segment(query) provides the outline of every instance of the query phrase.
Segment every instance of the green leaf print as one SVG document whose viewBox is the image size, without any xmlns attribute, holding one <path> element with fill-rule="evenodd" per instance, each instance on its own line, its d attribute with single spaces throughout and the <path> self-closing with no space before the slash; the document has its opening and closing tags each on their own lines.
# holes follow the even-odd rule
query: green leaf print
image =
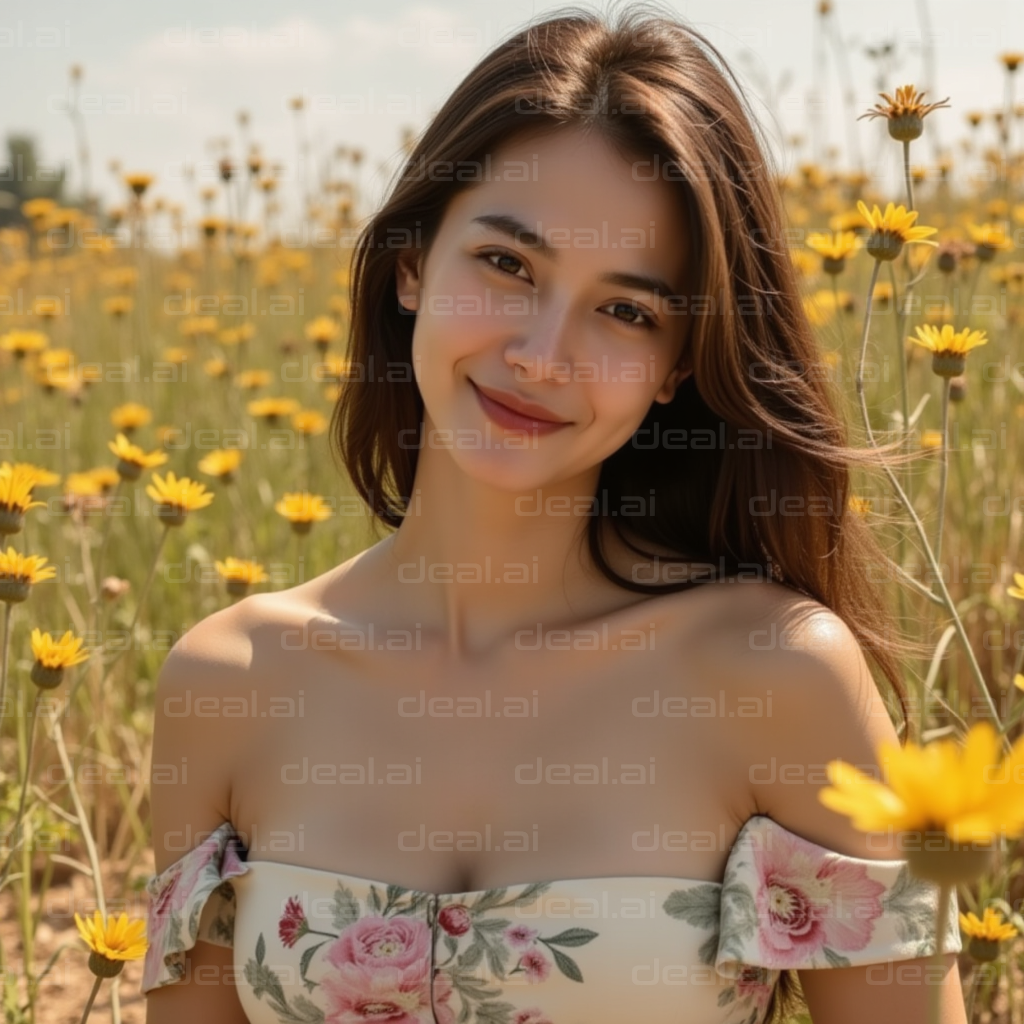
<svg viewBox="0 0 1024 1024">
<path fill-rule="evenodd" d="M 290 1006 L 284 988 L 276 972 L 262 963 L 267 948 L 262 933 L 258 937 L 256 949 L 256 958 L 250 958 L 244 969 L 244 977 L 251 987 L 256 998 L 261 999 L 266 995 L 281 1024 L 324 1024 L 324 1012 L 303 995 L 297 995 Z"/>
<path fill-rule="evenodd" d="M 300 975 L 308 991 L 313 992 L 311 991 L 320 984 L 311 980 L 307 977 L 307 972 L 311 961 L 316 951 L 329 940 L 325 940 L 304 950 L 300 959 Z"/>
<path fill-rule="evenodd" d="M 459 957 L 458 962 L 461 967 L 468 969 L 474 968 L 479 964 L 483 957 L 484 951 L 484 943 L 479 933 L 475 933 L 473 942 L 467 948 Z"/>
<path fill-rule="evenodd" d="M 718 929 L 720 918 L 721 887 L 713 885 L 701 885 L 693 888 L 673 890 L 662 904 L 663 910 L 670 916 L 688 923 L 701 930 Z"/>
<path fill-rule="evenodd" d="M 515 1009 L 514 1005 L 506 1002 L 486 1002 L 479 1005 L 476 1010 L 476 1024 L 509 1024 L 511 1016 Z"/>
<path fill-rule="evenodd" d="M 916 955 L 920 956 L 932 954 L 935 949 L 935 886 L 913 875 L 906 864 L 901 867 L 896 881 L 891 888 L 881 899 L 885 912 L 895 914 L 894 927 L 901 941 L 917 943 Z"/>
<path fill-rule="evenodd" d="M 567 955 L 563 953 L 555 947 L 549 947 L 551 953 L 555 962 L 562 974 L 572 980 L 579 982 L 583 982 L 583 975 L 575 961 Z"/>
<path fill-rule="evenodd" d="M 336 890 L 334 894 L 332 910 L 332 924 L 339 932 L 359 919 L 360 913 L 358 901 L 350 889 L 338 881 Z"/>
<path fill-rule="evenodd" d="M 506 976 L 506 969 L 509 956 L 508 951 L 504 945 L 500 943 L 496 945 L 488 943 L 486 947 L 486 951 L 488 963 L 491 972 L 499 978 L 504 980 Z"/>
<path fill-rule="evenodd" d="M 720 936 L 720 932 L 716 929 L 701 945 L 698 950 L 698 956 L 701 964 L 708 966 L 713 966 L 716 959 Z"/>
<path fill-rule="evenodd" d="M 266 994 L 274 1001 L 283 1006 L 286 1004 L 286 997 L 282 986 L 275 972 L 267 966 L 251 958 L 246 965 L 244 973 L 246 979 L 252 987 L 255 998 L 261 998 Z"/>
<path fill-rule="evenodd" d="M 233 939 L 235 912 L 235 895 L 234 888 L 230 880 L 226 880 L 213 890 L 211 897 L 216 900 L 215 904 L 217 912 L 208 929 L 209 934 L 224 941 L 228 944 L 232 944 Z"/>
<path fill-rule="evenodd" d="M 500 932 L 505 930 L 511 923 L 510 919 L 502 918 L 486 918 L 473 921 L 473 927 L 484 932 L 496 931 Z"/>
<path fill-rule="evenodd" d="M 831 948 L 824 946 L 822 951 L 830 967 L 846 967 L 851 966 L 851 961 L 846 957 L 832 950 Z"/>
<path fill-rule="evenodd" d="M 478 899 L 468 906 L 469 911 L 474 914 L 480 914 L 502 905 L 502 901 L 508 890 L 507 887 L 500 887 L 486 890 Z"/>
<path fill-rule="evenodd" d="M 407 904 L 403 906 L 399 906 L 394 909 L 395 915 L 413 915 L 418 914 L 431 904 L 435 897 L 429 893 L 416 891 Z M 403 891 L 408 892 L 411 890 L 404 890 Z"/>
<path fill-rule="evenodd" d="M 721 890 L 721 902 L 724 909 L 727 904 L 731 909 L 727 916 L 723 908 L 723 915 L 731 925 L 720 934 L 719 950 L 730 958 L 742 961 L 744 950 L 748 940 L 756 935 L 759 924 L 755 898 L 748 885 L 738 882 L 724 884 Z"/>
<path fill-rule="evenodd" d="M 546 944 L 554 944 L 573 947 L 581 946 L 591 941 L 598 936 L 597 932 L 584 928 L 574 927 L 564 931 L 553 937 L 548 937 L 543 940 Z"/>
<path fill-rule="evenodd" d="M 376 915 L 381 915 L 382 904 L 380 895 L 375 885 L 370 885 L 369 890 L 369 895 L 367 901 L 367 905 L 371 912 Z"/>
</svg>

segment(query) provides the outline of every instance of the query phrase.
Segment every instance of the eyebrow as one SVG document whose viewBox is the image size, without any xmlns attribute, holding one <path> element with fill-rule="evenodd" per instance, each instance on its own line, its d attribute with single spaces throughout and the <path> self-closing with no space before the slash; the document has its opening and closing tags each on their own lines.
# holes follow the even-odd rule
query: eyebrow
<svg viewBox="0 0 1024 1024">
<path fill-rule="evenodd" d="M 558 260 L 558 250 L 530 229 L 515 216 L 507 214 L 486 214 L 474 218 L 472 223 L 478 223 L 504 234 L 523 246 L 536 249 L 544 256 L 554 261 Z M 608 272 L 600 278 L 601 282 L 649 291 L 660 296 L 671 296 L 676 294 L 676 290 L 662 278 L 648 275 L 622 272 Z"/>
</svg>

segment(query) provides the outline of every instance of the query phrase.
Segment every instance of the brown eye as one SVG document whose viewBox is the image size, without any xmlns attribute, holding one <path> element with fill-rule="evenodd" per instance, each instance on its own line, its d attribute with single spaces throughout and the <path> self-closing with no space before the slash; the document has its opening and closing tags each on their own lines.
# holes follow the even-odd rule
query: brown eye
<svg viewBox="0 0 1024 1024">
<path fill-rule="evenodd" d="M 614 314 L 613 317 L 624 323 L 628 326 L 643 329 L 655 329 L 657 324 L 653 316 L 643 310 L 638 306 L 632 303 L 624 302 L 615 302 L 604 308 L 624 309 L 633 316 L 641 317 L 639 321 L 630 322 Z"/>
<path fill-rule="evenodd" d="M 521 260 L 517 257 L 508 252 L 497 250 L 480 253 L 480 258 L 484 260 L 491 266 L 503 273 L 509 274 L 510 276 L 519 277 L 518 273 L 501 267 L 492 261 L 496 256 L 498 259 L 509 260 L 516 264 L 521 268 L 524 266 Z"/>
</svg>

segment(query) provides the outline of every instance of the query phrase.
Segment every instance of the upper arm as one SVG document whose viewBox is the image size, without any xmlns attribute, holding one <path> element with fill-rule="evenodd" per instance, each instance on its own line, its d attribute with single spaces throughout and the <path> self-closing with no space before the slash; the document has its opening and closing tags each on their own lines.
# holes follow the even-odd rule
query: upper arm
<svg viewBox="0 0 1024 1024">
<path fill-rule="evenodd" d="M 734 642 L 727 661 L 730 685 L 747 696 L 759 696 L 766 713 L 760 718 L 736 719 L 734 754 L 743 760 L 751 802 L 758 810 L 799 835 L 845 855 L 872 860 L 904 859 L 895 834 L 866 833 L 852 828 L 849 818 L 821 804 L 817 794 L 828 784 L 827 762 L 841 758 L 884 782 L 876 750 L 882 740 L 898 743 L 898 736 L 856 637 L 840 617 L 815 601 L 794 598 L 786 600 Z M 956 952 L 943 955 L 941 969 L 928 957 L 843 968 L 800 970 L 799 976 L 814 1024 L 903 1024 L 908 1020 L 925 1020 L 928 995 L 934 984 L 942 984 L 940 1024 L 965 1024 L 966 1019 Z"/>
<path fill-rule="evenodd" d="M 202 714 L 197 713 L 196 700 L 201 697 L 223 698 L 237 688 L 246 657 L 244 631 L 240 631 L 239 603 L 197 623 L 173 646 L 162 667 L 157 681 L 150 795 L 151 836 L 156 872 L 160 873 L 191 850 L 229 817 L 231 758 L 241 737 L 239 720 L 208 712 L 220 704 L 213 700 Z M 184 979 L 147 992 L 147 1024 L 173 1024 L 186 1019 L 193 1024 L 248 1024 L 237 994 L 232 949 L 200 940 L 186 954 L 188 968 Z"/>
<path fill-rule="evenodd" d="M 231 763 L 244 735 L 246 719 L 222 713 L 226 698 L 247 692 L 248 645 L 239 604 L 207 616 L 177 640 L 164 662 L 157 679 L 154 713 L 153 758 L 150 793 L 152 840 L 156 872 L 160 872 L 197 844 L 197 833 L 207 833 L 229 818 Z"/>
</svg>

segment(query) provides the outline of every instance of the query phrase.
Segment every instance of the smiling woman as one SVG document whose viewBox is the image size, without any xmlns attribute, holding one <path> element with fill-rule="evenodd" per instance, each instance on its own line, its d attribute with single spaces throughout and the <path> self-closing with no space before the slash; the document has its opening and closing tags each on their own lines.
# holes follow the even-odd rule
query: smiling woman
<svg viewBox="0 0 1024 1024">
<path fill-rule="evenodd" d="M 177 861 L 156 845 L 155 928 L 144 984 L 162 1024 L 202 1006 L 251 1021 L 400 1022 L 759 1024 L 791 1014 L 804 976 L 816 1024 L 924 1019 L 925 981 L 877 980 L 879 964 L 919 969 L 936 947 L 937 892 L 819 803 L 813 769 L 833 757 L 864 765 L 877 741 L 898 736 L 864 657 L 869 651 L 907 716 L 899 655 L 918 646 L 893 634 L 876 565 L 885 557 L 862 518 L 847 513 L 853 468 L 876 469 L 891 453 L 852 446 L 805 311 L 785 241 L 778 192 L 741 92 L 717 49 L 687 24 L 631 6 L 612 23 L 577 9 L 535 23 L 496 47 L 461 82 L 421 135 L 383 205 L 362 229 L 353 259 L 350 372 L 334 409 L 333 440 L 358 493 L 392 535 L 312 582 L 211 615 L 170 656 L 161 673 L 158 707 L 177 708 L 188 686 L 249 695 L 267 708 L 301 679 L 305 715 L 217 722 L 158 716 L 153 759 L 188 765 L 205 790 L 153 792 L 155 836 L 206 836 Z M 943 946 L 943 1024 L 960 1024 L 955 893 Z M 188 991 L 188 965 L 227 967 L 233 957 L 208 946 L 231 947 L 244 984 Z M 309 623 L 322 624 L 331 642 L 307 641 Z M 256 835 L 302 839 L 268 848 Z M 572 906 L 594 921 L 560 921 Z"/>
</svg>

